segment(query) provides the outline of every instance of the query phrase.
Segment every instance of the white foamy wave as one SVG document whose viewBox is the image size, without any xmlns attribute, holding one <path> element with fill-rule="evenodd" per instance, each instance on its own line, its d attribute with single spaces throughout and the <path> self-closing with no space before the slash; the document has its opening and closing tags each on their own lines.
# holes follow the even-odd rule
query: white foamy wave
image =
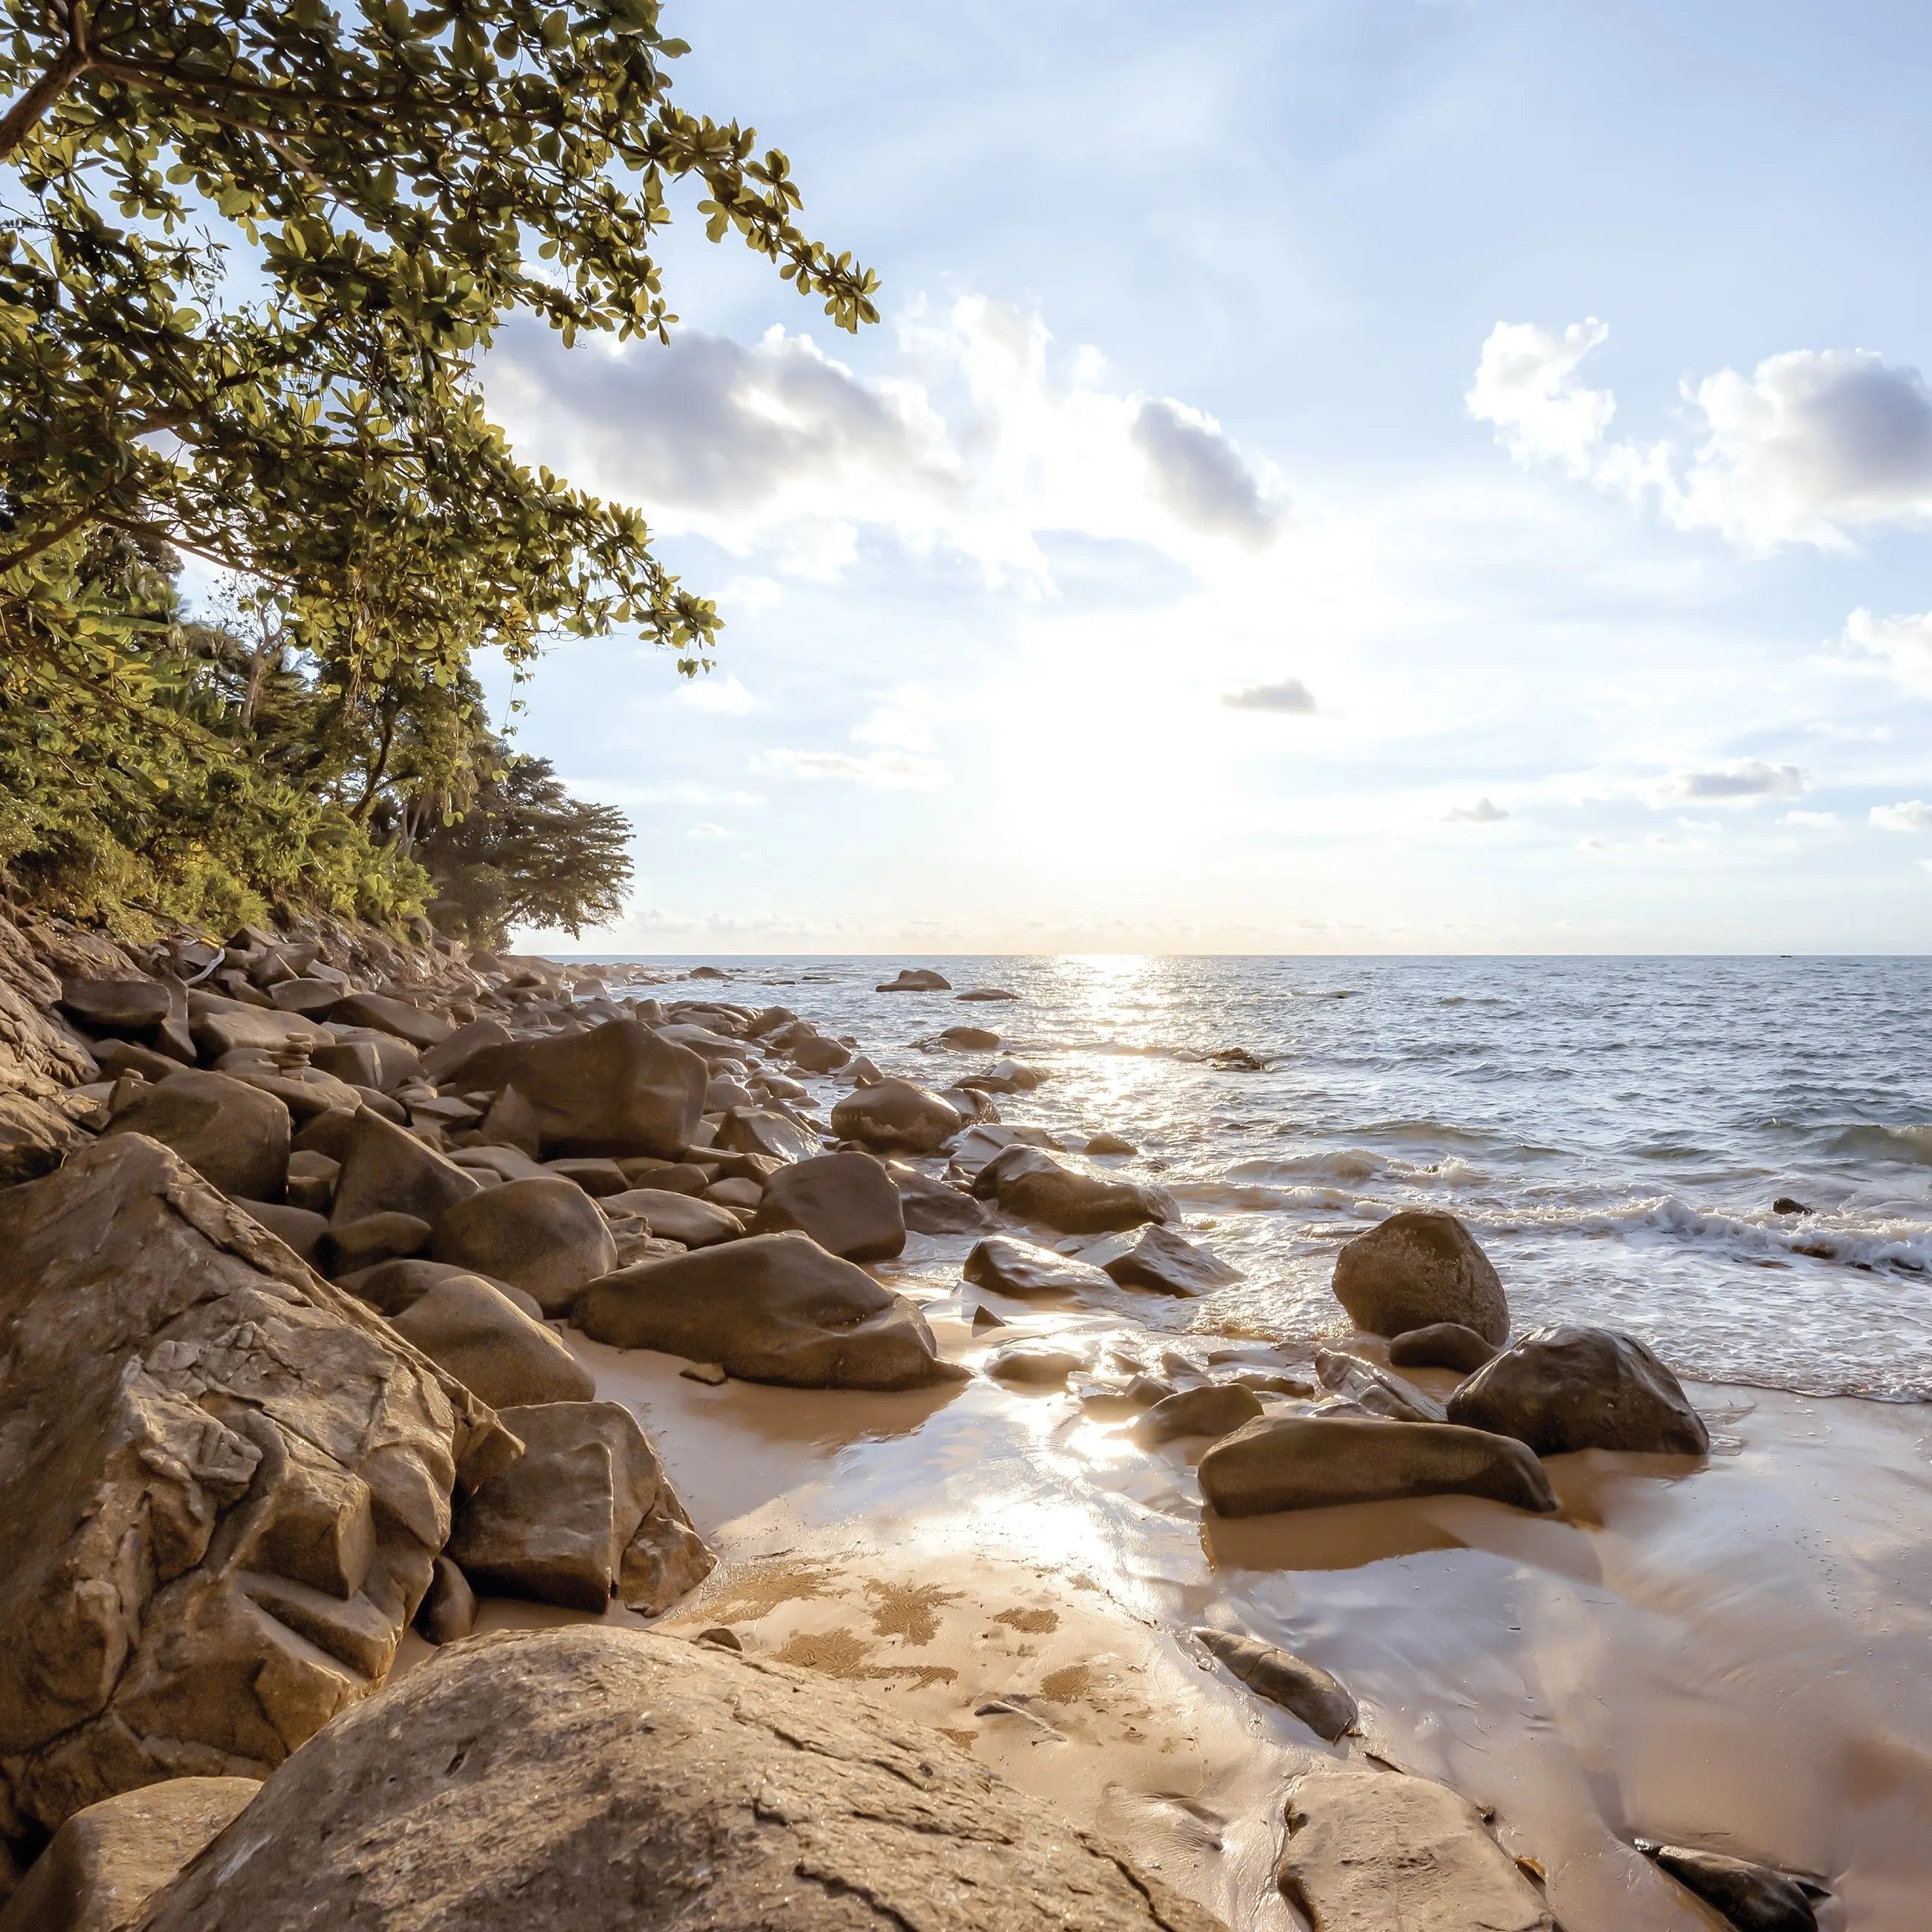
<svg viewBox="0 0 1932 1932">
<path fill-rule="evenodd" d="M 1830 1142 L 1833 1152 L 1856 1158 L 1932 1166 L 1932 1124 L 1891 1126 L 1874 1124 L 1858 1124 L 1841 1128 Z"/>
</svg>

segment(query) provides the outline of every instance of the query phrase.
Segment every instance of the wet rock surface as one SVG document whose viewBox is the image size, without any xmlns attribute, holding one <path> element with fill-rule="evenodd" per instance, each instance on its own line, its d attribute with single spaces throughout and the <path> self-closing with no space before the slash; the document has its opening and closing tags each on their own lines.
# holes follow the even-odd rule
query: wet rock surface
<svg viewBox="0 0 1932 1932">
<path fill-rule="evenodd" d="M 1295 1715 L 1318 1736 L 1333 1742 L 1355 1727 L 1359 1711 L 1354 1697 L 1331 1674 L 1279 1647 L 1250 1637 L 1205 1628 L 1194 1633 L 1200 1643 L 1250 1689 Z"/>
<path fill-rule="evenodd" d="M 1673 1844 L 1645 1844 L 1640 1846 L 1660 1868 L 1713 1909 L 1739 1932 L 1816 1932 L 1817 1920 L 1810 1894 L 1800 1882 L 1772 1868 L 1732 1856 Z"/>
<path fill-rule="evenodd" d="M 1112 1286 L 1112 1277 L 1094 1264 L 1016 1238 L 995 1234 L 977 1242 L 964 1264 L 963 1278 L 967 1282 L 1019 1298 L 1034 1295 L 1065 1295 L 1103 1292 Z"/>
<path fill-rule="evenodd" d="M 1465 1325 L 1498 1348 L 1508 1340 L 1510 1318 L 1507 1299 L 1495 1269 L 1462 1222 L 1453 1216 L 1433 1210 L 1403 1210 L 1345 1245 L 1336 1258 L 1334 1285 L 1336 1298 L 1360 1329 L 1386 1336 L 1446 1322 Z"/>
<path fill-rule="evenodd" d="M 1090 1174 L 1069 1166 L 1043 1149 L 1016 1144 L 1002 1149 L 979 1171 L 972 1188 L 976 1198 L 995 1199 L 1001 1209 L 1018 1219 L 1036 1222 L 1065 1233 L 1106 1233 L 1178 1218 L 1172 1198 L 1156 1187 Z"/>
<path fill-rule="evenodd" d="M 848 1153 L 814 1156 L 782 1168 L 768 1180 L 752 1226 L 755 1234 L 796 1230 L 809 1236 L 828 1252 L 856 1262 L 884 1261 L 898 1256 L 904 1249 L 908 1228 L 898 1191 L 882 1162 L 866 1154 Z"/>
<path fill-rule="evenodd" d="M 1404 1331 L 1394 1336 L 1389 1343 L 1388 1359 L 1393 1367 L 1439 1367 L 1467 1375 L 1483 1366 L 1498 1353 L 1496 1346 L 1473 1330 L 1456 1322 L 1442 1322 Z"/>
<path fill-rule="evenodd" d="M 842 1138 L 857 1140 L 878 1150 L 923 1155 L 935 1153 L 958 1132 L 962 1124 L 957 1110 L 932 1090 L 908 1081 L 891 1078 L 856 1089 L 834 1106 L 830 1119 L 834 1132 Z"/>
</svg>

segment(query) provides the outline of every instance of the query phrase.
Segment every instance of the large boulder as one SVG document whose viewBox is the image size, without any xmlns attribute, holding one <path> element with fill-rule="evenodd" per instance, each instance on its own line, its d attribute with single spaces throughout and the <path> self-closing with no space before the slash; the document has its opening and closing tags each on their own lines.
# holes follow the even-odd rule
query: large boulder
<svg viewBox="0 0 1932 1932">
<path fill-rule="evenodd" d="M 1331 1761 L 1321 1763 L 1298 1780 L 1286 1808 L 1289 1835 L 1276 1871 L 1280 1890 L 1318 1932 L 1554 1932 L 1556 1921 L 1539 1892 L 1490 1833 L 1477 1807 L 1445 1786 L 1401 1772 Z"/>
<path fill-rule="evenodd" d="M 1475 1331 L 1456 1322 L 1441 1322 L 1403 1331 L 1390 1340 L 1388 1356 L 1391 1366 L 1399 1367 L 1438 1367 L 1467 1375 L 1483 1366 L 1498 1354 L 1496 1348 Z"/>
<path fill-rule="evenodd" d="M 806 1234 L 829 1252 L 856 1263 L 891 1259 L 903 1252 L 908 1231 L 898 1189 L 883 1164 L 868 1154 L 848 1152 L 819 1156 L 783 1167 L 769 1178 L 752 1228 L 755 1234 L 796 1230 Z"/>
<path fill-rule="evenodd" d="M 452 1484 L 477 1480 L 517 1450 L 491 1412 L 352 1298 L 324 1282 L 159 1143 L 131 1133 L 98 1142 L 53 1174 L 0 1195 L 0 1838 L 51 1832 L 82 1806 L 160 1778 L 187 1774 L 262 1776 L 334 1714 L 382 1680 L 448 1532 Z"/>
<path fill-rule="evenodd" d="M 835 1105 L 830 1118 L 832 1130 L 841 1138 L 861 1141 L 872 1148 L 922 1155 L 936 1153 L 959 1131 L 963 1121 L 956 1110 L 934 1092 L 908 1081 L 890 1078 L 854 1090 Z"/>
<path fill-rule="evenodd" d="M 906 1227 L 910 1232 L 937 1235 L 979 1233 L 998 1225 L 991 1210 L 962 1190 L 903 1164 L 892 1162 L 888 1170 L 898 1192 Z"/>
<path fill-rule="evenodd" d="M 448 1553 L 472 1586 L 600 1614 L 616 1592 L 628 1607 L 656 1616 L 704 1579 L 716 1559 L 693 1528 L 649 1441 L 629 1410 L 615 1402 L 575 1400 L 505 1408 L 502 1419 L 526 1446 L 521 1459 L 484 1484 L 459 1504 Z"/>
<path fill-rule="evenodd" d="M 929 1327 L 915 1305 L 797 1232 L 754 1236 L 691 1254 L 641 1262 L 592 1282 L 580 1298 L 575 1321 L 592 1339 L 622 1348 L 650 1348 L 721 1365 L 740 1378 L 796 1386 L 905 1389 L 964 1378 L 968 1371 L 940 1359 Z"/>
<path fill-rule="evenodd" d="M 394 1124 L 366 1109 L 334 1132 L 332 1147 L 314 1146 L 320 1138 L 313 1125 L 302 1137 L 305 1150 L 324 1152 L 340 1162 L 332 1208 L 332 1220 L 340 1226 L 387 1211 L 410 1214 L 434 1226 L 447 1209 L 482 1192 L 483 1182 Z"/>
<path fill-rule="evenodd" d="M 585 1283 L 614 1269 L 617 1256 L 608 1223 L 597 1203 L 572 1182 L 559 1177 L 513 1180 L 470 1196 L 446 1210 L 434 1225 L 431 1258 L 514 1284 L 535 1297 L 547 1316 L 567 1313 Z"/>
<path fill-rule="evenodd" d="M 1221 1516 L 1232 1516 L 1447 1493 L 1471 1494 L 1540 1513 L 1557 1507 L 1547 1480 L 1532 1454 L 1508 1438 L 1447 1424 L 1398 1421 L 1375 1418 L 1289 1415 L 1262 1418 L 1216 1442 L 1204 1455 L 1197 1470 L 1204 1497 Z"/>
<path fill-rule="evenodd" d="M 290 1112 L 281 1100 L 227 1074 L 184 1070 L 139 1093 L 109 1125 L 104 1137 L 140 1133 L 170 1147 L 219 1191 L 233 1197 L 274 1202 L 283 1193 L 290 1151 L 292 1128 Z"/>
<path fill-rule="evenodd" d="M 445 1078 L 464 1091 L 494 1090 L 513 1084 L 535 1113 L 543 1155 L 680 1156 L 698 1130 L 707 1078 L 706 1064 L 700 1055 L 662 1037 L 637 1021 L 616 1020 L 580 1034 L 486 1047 L 449 1070 Z"/>
<path fill-rule="evenodd" d="M 882 992 L 940 991 L 951 990 L 950 981 L 935 970 L 923 968 L 901 968 L 892 981 L 877 985 L 875 990 Z"/>
<path fill-rule="evenodd" d="M 1162 1225 L 1144 1226 L 1130 1246 L 1100 1264 L 1108 1276 L 1121 1286 L 1184 1298 L 1200 1297 L 1239 1279 L 1238 1272 L 1211 1252 Z"/>
<path fill-rule="evenodd" d="M 1064 1164 L 1045 1150 L 1024 1144 L 1012 1144 L 994 1156 L 974 1178 L 973 1192 L 979 1198 L 995 1199 L 1008 1214 L 1069 1233 L 1105 1233 L 1178 1218 L 1175 1204 L 1164 1190 L 1089 1174 Z"/>
<path fill-rule="evenodd" d="M 584 1625 L 483 1636 L 443 1652 L 331 1729 L 273 1780 L 206 1855 L 157 1899 L 142 1932 L 312 1932 L 322 1900 L 334 1924 L 362 1932 L 425 1932 L 432 1924 L 478 1932 L 621 1927 L 629 1931 L 880 1932 L 891 1925 L 932 1932 L 1214 1932 L 1217 1922 L 1116 1852 L 1058 1822 L 947 1740 L 827 1675 L 644 1631 Z"/>
<path fill-rule="evenodd" d="M 338 1000 L 329 1017 L 338 1024 L 364 1028 L 392 1035 L 422 1051 L 437 1046 L 448 1040 L 457 1029 L 448 1018 L 391 997 L 373 993 L 357 993 Z"/>
<path fill-rule="evenodd" d="M 172 1010 L 170 989 L 159 981 L 147 978 L 70 977 L 63 980 L 58 1005 L 68 1016 L 92 1032 L 138 1040 L 146 1038 L 169 1018 Z"/>
<path fill-rule="evenodd" d="M 198 992 L 190 995 L 190 1030 L 194 1046 L 205 1060 L 214 1060 L 229 1052 L 247 1048 L 275 1054 L 302 1052 L 323 1046 L 329 1038 L 322 1023 L 273 1010 Z"/>
<path fill-rule="evenodd" d="M 1370 1334 L 1392 1336 L 1415 1328 L 1444 1322 L 1460 1323 L 1498 1347 L 1508 1340 L 1510 1321 L 1507 1299 L 1494 1268 L 1464 1225 L 1453 1215 L 1434 1210 L 1403 1210 L 1346 1244 L 1337 1255 L 1334 1280 L 1335 1296 L 1359 1328 Z"/>
<path fill-rule="evenodd" d="M 74 1814 L 63 1823 L 0 1915 L 0 1932 L 124 1932 L 135 1922 L 149 1898 L 171 1880 L 251 1801 L 262 1787 L 254 1778 L 218 1776 L 173 1778 L 100 1801 Z"/>
<path fill-rule="evenodd" d="M 488 1282 L 476 1275 L 454 1275 L 440 1279 L 391 1320 L 397 1331 L 486 1402 L 500 1410 L 514 1406 L 590 1400 L 596 1394 L 595 1378 L 552 1332 Z"/>
<path fill-rule="evenodd" d="M 514 1036 L 500 1020 L 485 1016 L 470 1022 L 422 1052 L 419 1065 L 423 1078 L 438 1083 L 468 1059 L 487 1048 L 510 1044 Z"/>
<path fill-rule="evenodd" d="M 979 1240 L 968 1254 L 962 1270 L 966 1282 L 1018 1298 L 1037 1294 L 1062 1295 L 1108 1291 L 1113 1285 L 1111 1276 L 1092 1264 L 1015 1238 L 994 1234 Z"/>
<path fill-rule="evenodd" d="M 1708 1431 L 1672 1372 L 1642 1342 L 1628 1335 L 1592 1327 L 1565 1324 L 1533 1330 L 1460 1385 L 1447 1404 L 1450 1421 L 1514 1437 L 1542 1456 L 1593 1448 L 1702 1456 L 1709 1450 Z"/>
<path fill-rule="evenodd" d="M 1220 1384 L 1178 1391 L 1157 1401 L 1139 1416 L 1131 1432 L 1136 1442 L 1149 1448 L 1180 1437 L 1205 1435 L 1220 1439 L 1262 1416 L 1264 1406 L 1252 1390 L 1237 1384 Z"/>
<path fill-rule="evenodd" d="M 641 1186 L 605 1198 L 602 1206 L 611 1217 L 641 1217 L 651 1235 L 681 1242 L 687 1249 L 697 1249 L 740 1238 L 746 1230 L 741 1217 L 732 1209 L 676 1190 Z"/>
<path fill-rule="evenodd" d="M 84 1136 L 64 1112 L 50 1102 L 22 1093 L 0 1091 L 0 1187 L 10 1186 L 50 1172 L 81 1144 Z"/>
<path fill-rule="evenodd" d="M 782 1162 L 800 1162 L 817 1156 L 820 1150 L 818 1139 L 788 1114 L 772 1109 L 734 1106 L 728 1112 L 718 1128 L 714 1145 L 720 1150 L 771 1157 Z"/>
<path fill-rule="evenodd" d="M 393 1260 L 341 1276 L 336 1284 L 392 1320 L 446 1280 L 481 1279 L 474 1271 L 418 1257 Z M 539 1305 L 524 1290 L 496 1280 L 490 1283 L 531 1318 L 541 1322 L 544 1318 Z"/>
</svg>

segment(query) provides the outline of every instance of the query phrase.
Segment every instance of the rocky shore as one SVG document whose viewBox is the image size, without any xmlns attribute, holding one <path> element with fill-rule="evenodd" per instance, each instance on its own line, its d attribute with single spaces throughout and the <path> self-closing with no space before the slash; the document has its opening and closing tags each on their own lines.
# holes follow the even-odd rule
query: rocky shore
<svg viewBox="0 0 1932 1932">
<path fill-rule="evenodd" d="M 1845 1924 L 1837 1870 L 1804 1850 L 1629 1832 L 1611 1880 L 1389 1747 L 1364 1686 L 1274 1640 L 1234 1593 L 1193 1586 L 1135 1621 L 1101 1611 L 1094 1552 L 1049 1546 L 920 1570 L 920 1498 L 901 1487 L 871 1520 L 908 1523 L 904 1546 L 840 1568 L 808 1508 L 764 1480 L 773 1459 L 865 1492 L 856 1444 L 909 1442 L 952 1409 L 1018 1436 L 1040 1418 L 1088 1432 L 1080 1482 L 1194 1524 L 1210 1562 L 1276 1530 L 1412 1548 L 1419 1522 L 1508 1550 L 1591 1522 L 1586 1472 L 1662 1494 L 1713 1454 L 1711 1423 L 1667 1366 L 1633 1336 L 1573 1324 L 1514 1334 L 1504 1285 L 1468 1231 L 1447 1214 L 1401 1212 L 1340 1248 L 1334 1291 L 1353 1337 L 1311 1350 L 1252 1335 L 1154 1352 L 1108 1318 L 1122 1295 L 1202 1295 L 1232 1273 L 1111 1123 L 1072 1150 L 1019 1118 L 1040 1072 L 1002 1053 L 1004 992 L 909 968 L 886 988 L 924 1003 L 944 1082 L 891 1073 L 802 1013 L 705 969 L 659 984 L 325 926 L 123 948 L 70 928 L 0 920 L 0 1928 L 835 1927 L 1547 1928 L 1622 1888 L 1630 1923 L 1772 1932 Z M 923 1501 L 931 1520 L 970 1515 L 971 1434 Z M 1040 1754 L 1078 1754 L 1077 1708 L 1108 1716 L 1089 1772 L 1036 1776 Z M 1219 1772 L 1184 1788 L 1157 1686 Z M 1100 1660 L 1138 1644 L 1141 1690 L 1108 1701 Z M 828 1627 L 785 1621 L 835 1601 L 862 1606 Z M 986 1460 L 982 1502 L 1023 1502 Z"/>
</svg>

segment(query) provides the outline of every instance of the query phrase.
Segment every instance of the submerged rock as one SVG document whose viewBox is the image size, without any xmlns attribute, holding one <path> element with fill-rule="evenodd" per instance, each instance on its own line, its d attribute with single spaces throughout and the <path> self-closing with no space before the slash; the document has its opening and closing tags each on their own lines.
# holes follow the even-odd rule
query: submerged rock
<svg viewBox="0 0 1932 1932">
<path fill-rule="evenodd" d="M 894 1258 L 904 1249 L 908 1228 L 898 1190 L 882 1162 L 868 1154 L 850 1152 L 818 1156 L 783 1167 L 768 1178 L 752 1228 L 757 1234 L 795 1230 L 807 1234 L 824 1249 L 851 1262 L 867 1262 Z"/>
<path fill-rule="evenodd" d="M 1816 1932 L 1816 1915 L 1806 1889 L 1797 1881 L 1774 1868 L 1742 1858 L 1694 1848 L 1640 1841 L 1639 1847 L 1660 1867 L 1743 1932 Z"/>
<path fill-rule="evenodd" d="M 1264 1406 L 1253 1391 L 1237 1384 L 1218 1384 L 1183 1390 L 1165 1397 L 1142 1414 L 1130 1431 L 1135 1441 L 1144 1447 L 1154 1447 L 1178 1437 L 1204 1435 L 1221 1438 L 1262 1415 Z"/>
<path fill-rule="evenodd" d="M 1388 1352 L 1391 1366 L 1402 1367 L 1438 1367 L 1468 1374 L 1483 1366 L 1498 1354 L 1496 1348 L 1477 1332 L 1457 1322 L 1440 1322 L 1404 1331 L 1391 1339 Z"/>
<path fill-rule="evenodd" d="M 1280 1648 L 1232 1633 L 1205 1628 L 1196 1630 L 1196 1638 L 1252 1690 L 1291 1712 L 1319 1736 L 1334 1742 L 1355 1727 L 1359 1714 L 1356 1700 L 1342 1684 L 1327 1672 Z"/>
<path fill-rule="evenodd" d="M 959 1132 L 962 1122 L 957 1111 L 932 1090 L 904 1080 L 891 1078 L 856 1089 L 836 1103 L 831 1116 L 832 1129 L 839 1138 L 862 1141 L 874 1148 L 924 1155 L 936 1152 Z"/>
<path fill-rule="evenodd" d="M 1450 1398 L 1447 1412 L 1451 1421 L 1513 1437 L 1544 1456 L 1591 1448 L 1702 1456 L 1709 1450 L 1708 1430 L 1670 1370 L 1642 1342 L 1628 1335 L 1587 1326 L 1564 1324 L 1533 1330 L 1462 1384 Z"/>
<path fill-rule="evenodd" d="M 1535 1888 L 1490 1834 L 1478 1808 L 1446 1786 L 1400 1772 L 1325 1762 L 1298 1780 L 1286 1808 L 1289 1837 L 1276 1870 L 1283 1895 L 1322 1932 L 1555 1932 L 1555 1919 Z"/>
<path fill-rule="evenodd" d="M 985 1051 L 997 1049 L 1001 1043 L 1000 1034 L 992 1030 L 961 1024 L 945 1029 L 938 1036 L 940 1042 L 957 1051 Z"/>
<path fill-rule="evenodd" d="M 956 994 L 956 998 L 962 1001 L 985 1003 L 1013 1001 L 1018 1000 L 1018 995 L 1011 990 L 1000 988 L 973 988 Z"/>
<path fill-rule="evenodd" d="M 796 1386 L 907 1389 L 964 1379 L 968 1371 L 940 1359 L 930 1328 L 915 1305 L 798 1232 L 758 1235 L 694 1253 L 640 1263 L 591 1282 L 578 1304 L 577 1324 L 595 1340 L 621 1348 L 652 1348 L 701 1361 L 716 1361 L 739 1378 Z"/>
<path fill-rule="evenodd" d="M 1106 1291 L 1112 1286 L 1112 1277 L 1093 1264 L 1015 1238 L 995 1234 L 980 1240 L 969 1253 L 963 1268 L 963 1278 L 968 1283 L 1018 1298 L 1037 1294 L 1066 1294 Z"/>
<path fill-rule="evenodd" d="M 1007 1213 L 1070 1233 L 1105 1233 L 1178 1218 L 1176 1207 L 1165 1190 L 1084 1173 L 1066 1166 L 1043 1150 L 1022 1144 L 1006 1146 L 986 1163 L 974 1178 L 973 1190 L 977 1198 L 994 1198 Z"/>
<path fill-rule="evenodd" d="M 1336 1260 L 1333 1292 L 1359 1328 L 1385 1336 L 1442 1322 L 1459 1322 L 1499 1347 L 1507 1341 L 1510 1324 L 1508 1303 L 1496 1270 L 1463 1224 L 1453 1215 L 1433 1210 L 1403 1210 L 1343 1246 Z"/>
<path fill-rule="evenodd" d="M 1198 1297 L 1239 1279 L 1238 1273 L 1210 1252 L 1165 1226 L 1155 1225 L 1144 1228 L 1130 1248 L 1100 1264 L 1106 1274 L 1119 1285 L 1183 1298 Z"/>
<path fill-rule="evenodd" d="M 458 1506 L 447 1553 L 473 1585 L 600 1614 L 616 1592 L 628 1607 L 656 1616 L 704 1579 L 716 1560 L 692 1527 L 650 1442 L 629 1410 L 616 1402 L 568 1400 L 506 1408 L 501 1419 L 526 1444 L 520 1460 L 481 1486 Z"/>
<path fill-rule="evenodd" d="M 261 1785 L 251 1777 L 193 1776 L 170 1778 L 90 1804 L 67 1818 L 0 1915 L 0 1932 L 121 1932 L 134 1924 L 149 1898 L 170 1880 L 257 1795 Z"/>
<path fill-rule="evenodd" d="M 662 1932 L 702 1927 L 830 1932 L 896 1924 L 928 1932 L 1028 1932 L 1051 1926 L 1094 1932 L 1214 1932 L 1216 1922 L 1118 1853 L 1058 1822 L 948 1741 L 828 1676 L 648 1632 L 580 1626 L 483 1636 L 435 1658 L 330 1730 L 268 1784 L 205 1858 L 160 1895 L 142 1932 L 310 1932 L 320 1899 L 358 1932 L 418 1932 L 430 1899 L 439 1923 L 476 1932 L 528 1932 L 537 1924 Z"/>
<path fill-rule="evenodd" d="M 985 1372 L 996 1379 L 1029 1386 L 1055 1387 L 1063 1385 L 1069 1376 L 1090 1366 L 1086 1354 L 1040 1343 L 1023 1343 L 1009 1348 L 987 1360 Z"/>
<path fill-rule="evenodd" d="M 1259 1419 L 1215 1444 L 1203 1456 L 1198 1471 L 1203 1495 L 1220 1514 L 1232 1516 L 1447 1493 L 1480 1496 L 1526 1510 L 1547 1513 L 1557 1507 L 1547 1479 L 1533 1454 L 1512 1438 L 1448 1424 L 1316 1416 L 1280 1416 Z"/>
<path fill-rule="evenodd" d="M 1779 1216 L 1809 1216 L 1816 1211 L 1809 1206 L 1791 1196 L 1780 1196 L 1772 1203 L 1772 1213 Z"/>
<path fill-rule="evenodd" d="M 475 1195 L 445 1210 L 434 1226 L 433 1258 L 512 1283 L 534 1297 L 546 1316 L 566 1314 L 586 1282 L 614 1268 L 617 1258 L 608 1222 L 597 1203 L 574 1183 L 558 1176 L 512 1180 Z"/>
<path fill-rule="evenodd" d="M 932 969 L 902 968 L 892 981 L 877 985 L 875 991 L 881 992 L 941 991 L 951 991 L 950 982 L 943 975 Z"/>
</svg>

